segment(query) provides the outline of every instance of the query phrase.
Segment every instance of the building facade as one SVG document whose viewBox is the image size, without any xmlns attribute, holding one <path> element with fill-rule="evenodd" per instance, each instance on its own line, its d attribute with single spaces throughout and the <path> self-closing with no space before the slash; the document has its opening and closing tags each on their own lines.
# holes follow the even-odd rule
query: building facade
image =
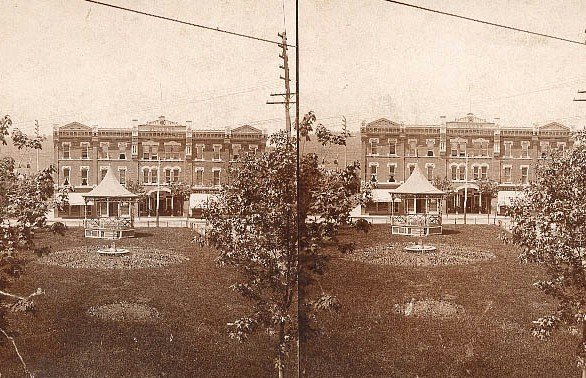
<svg viewBox="0 0 586 378">
<path fill-rule="evenodd" d="M 450 212 L 463 213 L 465 202 L 467 212 L 488 212 L 491 206 L 491 199 L 482 197 L 476 182 L 485 179 L 497 182 L 499 191 L 504 192 L 512 192 L 527 184 L 533 179 L 537 162 L 546 156 L 551 149 L 561 150 L 572 147 L 574 142 L 572 131 L 568 127 L 555 122 L 540 126 L 526 127 L 512 127 L 499 125 L 498 121 L 489 122 L 470 113 L 465 116 L 448 122 L 443 116 L 440 123 L 436 125 L 407 125 L 394 122 L 383 118 L 361 126 L 361 141 L 363 180 L 373 182 L 380 187 L 396 187 L 407 179 L 417 163 L 430 181 L 436 178 L 448 178 L 456 194 L 446 202 L 446 210 Z M 385 214 L 389 211 L 386 206 L 378 207 L 378 213 Z M 464 193 L 469 197 L 464 202 Z"/>
<path fill-rule="evenodd" d="M 157 120 L 140 124 L 134 119 L 131 127 L 115 129 L 91 127 L 75 122 L 53 128 L 54 160 L 58 175 L 57 182 L 60 187 L 67 186 L 74 190 L 70 196 L 70 207 L 57 216 L 82 217 L 78 194 L 88 192 L 101 181 L 111 166 L 121 184 L 127 185 L 131 182 L 143 185 L 148 195 L 146 200 L 139 204 L 138 216 L 155 215 L 158 203 L 159 215 L 185 215 L 186 209 L 182 199 L 174 198 L 169 187 L 172 183 L 189 185 L 194 192 L 205 193 L 215 192 L 229 179 L 228 167 L 244 152 L 261 153 L 265 150 L 267 135 L 262 131 L 247 125 L 231 129 L 217 130 L 193 130 L 189 121 L 184 124 L 170 121 L 161 116 Z"/>
</svg>

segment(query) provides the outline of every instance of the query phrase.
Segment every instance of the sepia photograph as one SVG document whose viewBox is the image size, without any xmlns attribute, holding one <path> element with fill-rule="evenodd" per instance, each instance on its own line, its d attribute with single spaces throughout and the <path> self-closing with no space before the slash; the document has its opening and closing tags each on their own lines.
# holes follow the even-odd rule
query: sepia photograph
<svg viewBox="0 0 586 378">
<path fill-rule="evenodd" d="M 3 18 L 0 37 L 0 377 L 586 377 L 586 2 L 575 0 L 464 0 L 231 0 L 0 0 Z"/>
</svg>

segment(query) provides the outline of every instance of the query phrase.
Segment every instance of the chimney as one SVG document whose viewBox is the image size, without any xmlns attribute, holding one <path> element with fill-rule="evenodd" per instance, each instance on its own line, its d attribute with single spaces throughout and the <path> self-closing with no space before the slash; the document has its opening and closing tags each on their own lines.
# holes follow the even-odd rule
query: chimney
<svg viewBox="0 0 586 378">
<path fill-rule="evenodd" d="M 187 122 L 186 120 L 186 125 L 187 129 L 192 129 L 192 122 L 193 121 L 189 120 Z"/>
</svg>

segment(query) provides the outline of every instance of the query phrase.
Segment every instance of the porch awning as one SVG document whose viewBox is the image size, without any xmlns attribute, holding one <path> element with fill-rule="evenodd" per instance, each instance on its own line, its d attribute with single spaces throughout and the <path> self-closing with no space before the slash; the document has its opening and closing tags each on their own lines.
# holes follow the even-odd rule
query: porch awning
<svg viewBox="0 0 586 378">
<path fill-rule="evenodd" d="M 498 194 L 497 198 L 497 202 L 498 206 L 511 206 L 514 199 L 521 198 L 523 197 L 523 192 L 521 191 L 499 191 Z"/>
<path fill-rule="evenodd" d="M 372 192 L 372 201 L 375 202 L 379 202 L 388 203 L 392 202 L 392 197 L 389 190 L 383 189 L 373 189 Z"/>
<path fill-rule="evenodd" d="M 207 193 L 194 193 L 190 194 L 189 204 L 189 208 L 191 209 L 196 208 L 206 208 L 209 201 L 212 201 L 215 197 L 215 195 Z"/>
<path fill-rule="evenodd" d="M 85 202 L 83 197 L 81 193 L 76 193 L 70 192 L 72 193 L 68 193 L 68 201 L 70 206 L 81 206 L 85 205 Z"/>
</svg>

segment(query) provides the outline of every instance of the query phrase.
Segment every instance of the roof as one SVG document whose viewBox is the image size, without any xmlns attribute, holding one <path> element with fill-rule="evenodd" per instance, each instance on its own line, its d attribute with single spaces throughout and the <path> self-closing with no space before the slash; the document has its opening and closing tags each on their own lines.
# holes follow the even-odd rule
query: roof
<svg viewBox="0 0 586 378">
<path fill-rule="evenodd" d="M 391 193 L 396 194 L 417 194 L 438 195 L 442 195 L 446 193 L 438 189 L 432 184 L 428 180 L 420 169 L 418 165 L 416 165 L 413 171 L 407 180 L 401 185 L 397 188 L 391 191 Z"/>
<path fill-rule="evenodd" d="M 85 198 L 83 199 L 92 198 L 135 198 L 138 196 L 130 192 L 122 185 L 118 181 L 113 172 L 110 166 L 105 176 L 99 184 L 93 189 L 89 192 L 81 195 Z"/>
</svg>

